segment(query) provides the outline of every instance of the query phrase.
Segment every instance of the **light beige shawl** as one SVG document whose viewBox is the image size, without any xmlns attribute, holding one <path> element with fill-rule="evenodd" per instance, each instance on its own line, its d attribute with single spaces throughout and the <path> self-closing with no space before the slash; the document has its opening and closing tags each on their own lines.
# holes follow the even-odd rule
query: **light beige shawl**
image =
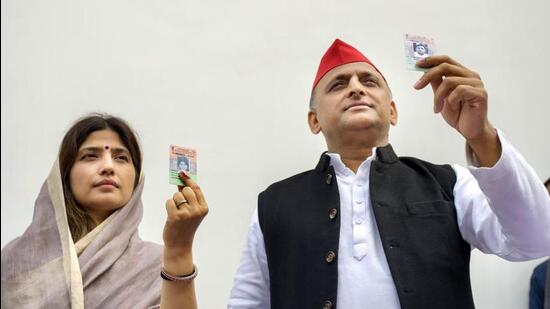
<svg viewBox="0 0 550 309">
<path fill-rule="evenodd" d="M 1 308 L 69 308 L 73 309 L 90 308 L 145 308 L 158 307 L 160 302 L 161 279 L 159 275 L 161 264 L 162 246 L 142 241 L 138 234 L 138 226 L 141 220 L 143 210 L 141 200 L 143 181 L 142 177 L 129 202 L 75 244 L 72 240 L 67 221 L 63 191 L 58 161 L 53 167 L 36 200 L 32 222 L 23 235 L 9 243 L 1 252 Z"/>
</svg>

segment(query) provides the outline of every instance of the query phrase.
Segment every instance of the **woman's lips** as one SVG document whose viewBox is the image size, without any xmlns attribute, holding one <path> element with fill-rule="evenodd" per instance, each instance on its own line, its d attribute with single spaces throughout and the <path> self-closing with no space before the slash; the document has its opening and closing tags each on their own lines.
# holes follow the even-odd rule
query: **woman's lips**
<svg viewBox="0 0 550 309">
<path fill-rule="evenodd" d="M 100 181 L 93 186 L 98 187 L 106 187 L 110 186 L 114 187 L 118 187 L 118 185 L 115 181 L 111 180 L 102 180 Z"/>
</svg>

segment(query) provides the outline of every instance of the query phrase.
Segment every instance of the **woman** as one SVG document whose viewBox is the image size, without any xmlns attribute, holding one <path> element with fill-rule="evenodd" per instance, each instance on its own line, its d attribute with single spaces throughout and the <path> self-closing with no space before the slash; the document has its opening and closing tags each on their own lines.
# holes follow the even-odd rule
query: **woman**
<svg viewBox="0 0 550 309">
<path fill-rule="evenodd" d="M 108 115 L 94 114 L 77 121 L 66 134 L 61 144 L 59 156 L 40 192 L 35 204 L 33 221 L 22 236 L 9 243 L 2 251 L 1 273 L 2 287 L 2 308 L 159 308 L 196 308 L 193 279 L 196 275 L 191 252 L 194 233 L 208 211 L 207 205 L 201 190 L 184 172 L 180 172 L 180 177 L 185 184 L 165 203 L 168 216 L 163 232 L 164 247 L 141 240 L 138 234 L 138 226 L 142 217 L 141 193 L 143 189 L 142 160 L 140 148 L 134 133 L 122 119 Z"/>
</svg>

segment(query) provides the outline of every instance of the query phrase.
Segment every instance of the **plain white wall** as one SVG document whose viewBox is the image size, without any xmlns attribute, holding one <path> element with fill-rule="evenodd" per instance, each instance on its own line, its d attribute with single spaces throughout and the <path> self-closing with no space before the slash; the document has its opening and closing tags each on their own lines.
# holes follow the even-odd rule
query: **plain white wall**
<svg viewBox="0 0 550 309">
<path fill-rule="evenodd" d="M 64 132 L 75 119 L 87 112 L 104 111 L 126 118 L 139 134 L 144 151 L 146 182 L 144 196 L 145 213 L 140 229 L 142 238 L 160 243 L 165 216 L 164 202 L 175 190 L 168 183 L 168 144 L 194 146 L 198 151 L 199 178 L 212 210 L 198 231 L 194 254 L 200 273 L 196 283 L 201 308 L 221 308 L 225 306 L 258 193 L 273 182 L 313 167 L 324 148 L 323 137 L 310 135 L 306 122 L 309 90 L 320 58 L 335 37 L 339 37 L 361 50 L 375 62 L 390 82 L 400 115 L 399 124 L 391 131 L 391 141 L 400 155 L 412 155 L 438 163 L 465 163 L 463 139 L 438 116 L 432 114 L 432 90 L 415 91 L 412 86 L 421 73 L 405 70 L 402 36 L 406 32 L 433 36 L 439 52 L 448 54 L 481 74 L 489 93 L 491 121 L 501 129 L 532 165 L 542 179 L 550 176 L 549 107 L 547 99 L 550 40 L 547 31 L 550 27 L 548 1 L 388 1 L 211 1 L 164 1 L 2 0 L 1 111 L 1 246 L 22 233 L 31 220 L 34 200 L 54 161 Z M 528 277 L 537 261 L 512 263 L 474 251 L 472 259 L 472 279 L 476 303 L 479 308 L 527 308 Z"/>
</svg>

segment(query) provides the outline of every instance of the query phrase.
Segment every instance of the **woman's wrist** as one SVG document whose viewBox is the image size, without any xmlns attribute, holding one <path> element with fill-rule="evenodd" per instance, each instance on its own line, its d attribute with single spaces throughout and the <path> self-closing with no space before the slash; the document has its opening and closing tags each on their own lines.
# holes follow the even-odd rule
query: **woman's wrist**
<svg viewBox="0 0 550 309">
<path fill-rule="evenodd" d="M 193 261 L 192 252 L 191 248 L 172 248 L 164 247 L 163 266 L 166 272 L 176 276 L 180 276 L 187 275 L 193 272 Z"/>
</svg>

